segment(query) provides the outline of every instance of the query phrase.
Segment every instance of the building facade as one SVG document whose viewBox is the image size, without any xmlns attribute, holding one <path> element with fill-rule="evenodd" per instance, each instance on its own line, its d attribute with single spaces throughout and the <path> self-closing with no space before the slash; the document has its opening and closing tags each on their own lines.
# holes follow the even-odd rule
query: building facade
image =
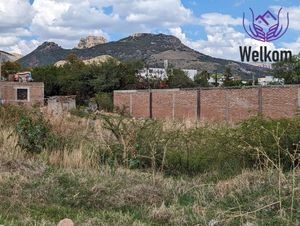
<svg viewBox="0 0 300 226">
<path fill-rule="evenodd" d="M 1 81 L 0 84 L 0 103 L 3 104 L 16 104 L 21 105 L 32 106 L 36 105 L 43 106 L 44 104 L 44 83 L 32 82 L 25 82 L 23 83 L 19 82 Z"/>
</svg>

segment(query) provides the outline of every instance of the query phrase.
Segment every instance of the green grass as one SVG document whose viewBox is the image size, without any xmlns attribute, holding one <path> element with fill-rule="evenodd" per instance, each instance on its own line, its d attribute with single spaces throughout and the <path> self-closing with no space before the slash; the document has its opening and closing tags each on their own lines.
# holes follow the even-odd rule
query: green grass
<svg viewBox="0 0 300 226">
<path fill-rule="evenodd" d="M 78 225 L 90 226 L 99 225 L 239 225 L 247 226 L 266 225 L 300 225 L 300 185 L 299 152 L 300 122 L 299 118 L 280 120 L 251 119 L 239 125 L 233 126 L 225 125 L 189 127 L 179 124 L 156 121 L 140 120 L 108 116 L 97 120 L 86 118 L 82 119 L 72 116 L 45 119 L 49 128 L 59 139 L 53 139 L 53 149 L 46 148 L 39 153 L 32 153 L 19 145 L 20 134 L 15 129 L 22 115 L 35 119 L 36 114 L 16 107 L 0 107 L 0 184 L 0 225 L 56 225 L 62 218 L 70 218 Z M 108 124 L 103 127 L 103 119 Z"/>
<path fill-rule="evenodd" d="M 300 208 L 300 193 L 299 189 L 300 181 L 300 171 L 296 175 L 296 186 L 294 204 L 293 218 L 291 218 L 291 182 L 292 178 L 290 173 L 284 175 L 285 181 L 282 186 L 281 200 L 282 198 L 281 217 L 278 201 L 278 176 L 276 172 L 269 172 L 249 171 L 228 180 L 212 183 L 210 176 L 199 176 L 191 178 L 167 178 L 160 174 L 156 175 L 156 185 L 153 187 L 151 174 L 127 170 L 119 168 L 113 176 L 107 169 L 99 172 L 77 169 L 62 169 L 50 166 L 40 162 L 18 162 L 10 163 L 2 160 L 0 166 L 0 224 L 7 225 L 56 225 L 62 218 L 70 218 L 78 225 L 206 225 L 210 222 L 216 221 L 220 225 L 241 225 L 248 222 L 257 225 L 299 225 Z"/>
</svg>

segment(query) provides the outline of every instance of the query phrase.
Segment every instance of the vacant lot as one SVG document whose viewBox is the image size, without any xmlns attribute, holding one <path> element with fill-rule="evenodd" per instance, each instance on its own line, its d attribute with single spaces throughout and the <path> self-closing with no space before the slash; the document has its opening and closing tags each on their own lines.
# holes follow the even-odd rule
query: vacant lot
<svg viewBox="0 0 300 226">
<path fill-rule="evenodd" d="M 9 225 L 55 225 L 63 218 L 70 218 L 78 225 L 248 225 L 299 225 L 300 213 L 300 180 L 298 143 L 299 119 L 273 121 L 254 119 L 239 125 L 190 126 L 186 124 L 148 121 L 137 121 L 117 116 L 95 116 L 87 118 L 79 118 L 72 116 L 57 118 L 41 116 L 36 112 L 28 112 L 22 109 L 8 107 L 0 109 L 0 224 Z"/>
</svg>

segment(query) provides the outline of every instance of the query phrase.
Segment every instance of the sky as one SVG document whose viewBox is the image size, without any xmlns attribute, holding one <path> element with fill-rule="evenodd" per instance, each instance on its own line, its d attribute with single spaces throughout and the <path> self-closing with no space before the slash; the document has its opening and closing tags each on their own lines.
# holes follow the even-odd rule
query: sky
<svg viewBox="0 0 300 226">
<path fill-rule="evenodd" d="M 162 33 L 174 35 L 180 39 L 186 45 L 202 53 L 215 57 L 240 61 L 239 45 L 250 45 L 256 48 L 261 45 L 266 45 L 270 49 L 291 49 L 295 55 L 300 52 L 300 0 L 274 0 L 270 1 L 256 0 L 7 0 L 0 2 L 0 50 L 19 53 L 25 55 L 29 53 L 45 41 L 51 41 L 55 42 L 64 48 L 74 48 L 82 37 L 90 35 L 100 35 L 111 41 L 115 41 L 135 33 L 145 32 L 150 33 Z M 243 26 L 243 12 L 248 17 L 250 8 L 254 9 L 255 15 L 260 15 L 269 10 L 273 13 L 277 14 L 279 7 L 283 7 L 283 17 L 288 11 L 290 18 L 289 29 L 283 37 L 275 42 L 265 43 L 251 39 L 245 32 Z M 246 21 L 246 25 L 251 19 Z"/>
</svg>

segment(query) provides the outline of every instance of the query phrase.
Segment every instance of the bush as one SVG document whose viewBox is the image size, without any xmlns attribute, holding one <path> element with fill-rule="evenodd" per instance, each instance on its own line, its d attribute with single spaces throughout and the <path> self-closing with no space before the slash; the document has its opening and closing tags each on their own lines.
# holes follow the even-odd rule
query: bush
<svg viewBox="0 0 300 226">
<path fill-rule="evenodd" d="M 248 120 L 244 122 L 240 125 L 240 139 L 245 150 L 250 153 L 256 167 L 277 167 L 282 168 L 286 170 L 292 169 L 298 160 L 299 162 L 299 152 L 300 130 L 300 118 L 288 119 L 283 119 L 275 120 L 258 117 Z"/>
<path fill-rule="evenodd" d="M 215 171 L 225 176 L 228 176 L 236 174 L 240 172 L 244 169 L 251 166 L 251 159 L 248 153 L 244 152 L 240 147 L 240 141 L 237 139 L 238 135 L 238 131 L 234 128 L 226 126 L 220 126 L 212 127 L 208 126 L 198 127 L 199 128 L 186 129 L 179 131 L 174 139 L 169 145 L 167 153 L 167 166 L 168 173 L 175 173 L 173 172 L 192 174 L 211 172 Z"/>
<path fill-rule="evenodd" d="M 174 127 L 171 129 L 165 129 L 162 122 L 154 120 L 138 120 L 130 119 L 120 116 L 116 117 L 106 116 L 106 128 L 113 132 L 115 139 L 108 141 L 108 146 L 119 164 L 126 164 L 136 167 L 162 169 L 169 174 L 179 174 L 183 173 L 192 174 L 211 172 L 216 172 L 221 176 L 227 177 L 241 173 L 244 169 L 267 168 L 267 167 L 289 169 L 293 168 L 299 159 L 299 153 L 298 149 L 300 137 L 300 119 L 271 120 L 260 118 L 251 119 L 235 126 L 224 125 L 220 126 L 203 126 L 194 128 Z"/>
<path fill-rule="evenodd" d="M 26 108 L 21 107 L 12 105 L 0 105 L 0 122 L 5 126 L 15 126 L 20 120 L 23 116 L 25 116 L 34 115 L 35 111 L 34 109 L 30 110 Z"/>
<path fill-rule="evenodd" d="M 103 110 L 109 112 L 111 112 L 113 109 L 113 101 L 112 94 L 110 93 L 103 93 L 103 92 L 95 95 L 95 96 L 92 100 L 97 106 L 98 110 Z"/>
<path fill-rule="evenodd" d="M 32 118 L 28 117 L 22 117 L 19 123 L 18 123 L 16 127 L 16 131 L 19 136 L 19 138 L 18 145 L 23 149 L 29 152 L 34 153 L 40 153 L 46 146 L 47 140 L 50 132 L 48 127 L 47 126 L 44 122 L 42 118 L 38 118 L 40 119 L 38 121 L 34 121 Z"/>
<path fill-rule="evenodd" d="M 70 113 L 75 116 L 83 118 L 91 116 L 90 115 L 86 110 L 84 107 L 77 107 L 79 108 L 72 109 L 71 108 Z"/>
</svg>

